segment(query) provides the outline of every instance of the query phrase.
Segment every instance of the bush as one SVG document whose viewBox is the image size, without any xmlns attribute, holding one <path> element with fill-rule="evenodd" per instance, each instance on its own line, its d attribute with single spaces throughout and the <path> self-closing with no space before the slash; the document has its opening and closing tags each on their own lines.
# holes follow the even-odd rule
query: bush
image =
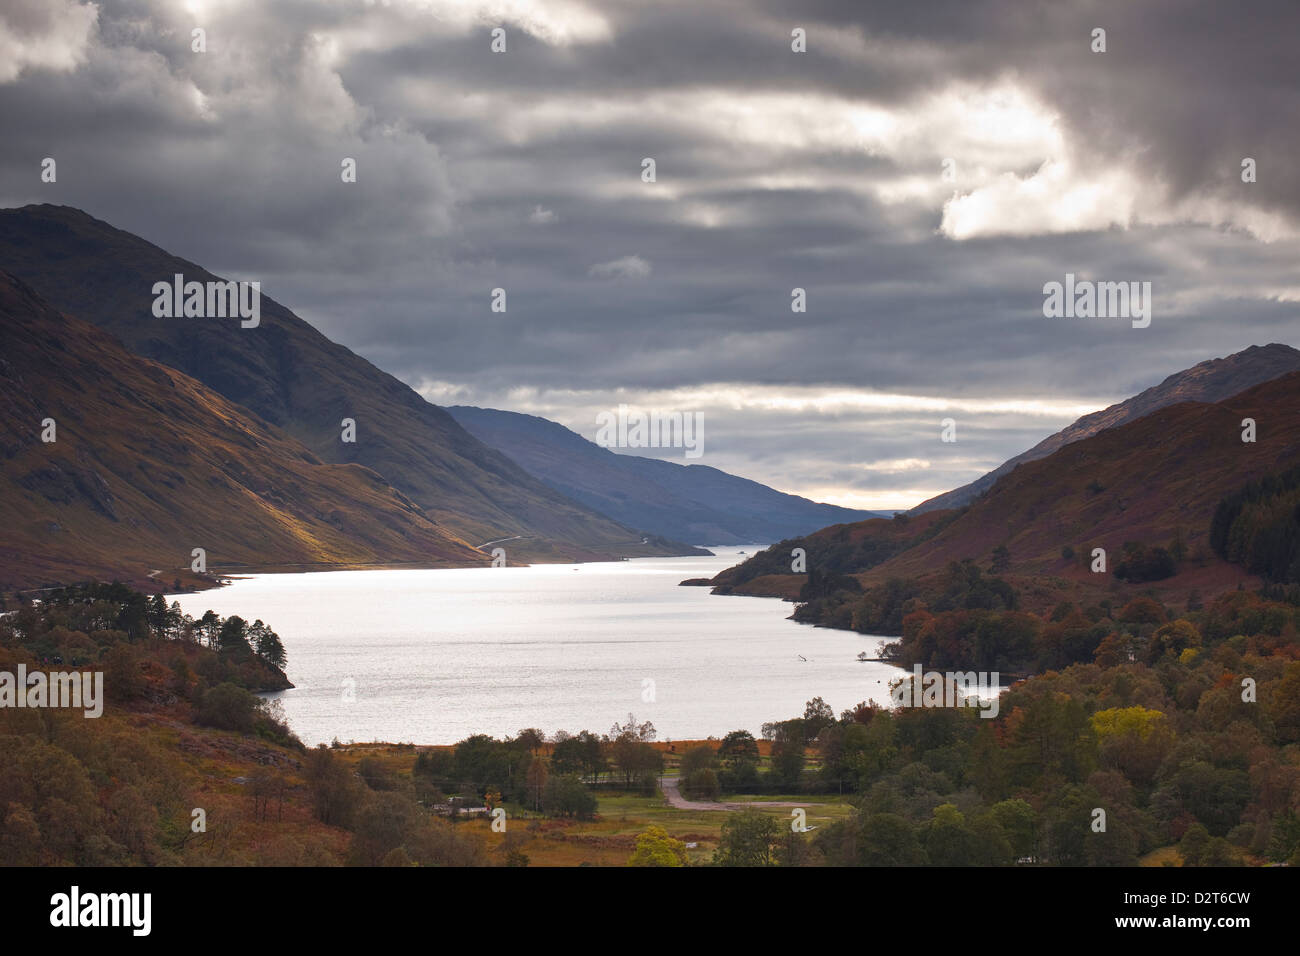
<svg viewBox="0 0 1300 956">
<path fill-rule="evenodd" d="M 392 791 L 398 789 L 398 781 L 396 777 L 383 762 L 372 756 L 364 756 L 358 764 L 358 773 L 369 788 L 374 791 Z"/>
<path fill-rule="evenodd" d="M 140 697 L 144 691 L 145 683 L 140 668 L 140 657 L 135 648 L 125 643 L 116 643 L 108 650 L 105 663 L 105 682 L 106 692 L 111 699 L 118 701 L 129 701 Z"/>
<path fill-rule="evenodd" d="M 254 732 L 260 703 L 258 698 L 244 689 L 229 683 L 222 683 L 202 693 L 199 698 L 195 716 L 196 722 L 202 725 L 249 734 Z"/>
<path fill-rule="evenodd" d="M 697 770 L 717 767 L 717 753 L 709 745 L 697 745 L 684 750 L 679 763 L 679 772 L 683 778 L 688 778 Z"/>
<path fill-rule="evenodd" d="M 1177 568 L 1173 557 L 1164 547 L 1147 548 L 1141 544 L 1127 543 L 1124 549 L 1124 555 L 1114 569 L 1115 578 L 1133 583 L 1141 583 L 1165 579 L 1175 575 Z"/>
<path fill-rule="evenodd" d="M 704 800 L 717 801 L 720 795 L 720 786 L 718 777 L 714 770 L 707 768 L 702 768 L 692 772 L 684 779 L 683 787 L 689 797 L 698 800 Z"/>
<path fill-rule="evenodd" d="M 595 797 L 578 776 L 570 774 L 555 774 L 548 778 L 544 787 L 542 801 L 543 812 L 551 816 L 572 817 L 583 820 L 593 819 L 597 809 L 597 801 Z"/>
</svg>

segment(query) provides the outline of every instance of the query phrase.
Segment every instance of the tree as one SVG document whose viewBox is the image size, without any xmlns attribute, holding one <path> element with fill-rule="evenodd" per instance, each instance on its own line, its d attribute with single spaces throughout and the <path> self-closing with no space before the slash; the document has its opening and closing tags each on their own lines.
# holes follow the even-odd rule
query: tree
<svg viewBox="0 0 1300 956">
<path fill-rule="evenodd" d="M 759 751 L 757 743 L 752 734 L 746 730 L 737 730 L 729 733 L 724 737 L 717 751 L 717 755 L 725 766 L 732 767 L 740 760 L 751 760 L 756 762 L 759 758 Z"/>
<path fill-rule="evenodd" d="M 1082 780 L 1094 768 L 1096 740 L 1088 716 L 1081 702 L 1063 693 L 1053 692 L 1043 694 L 1022 707 L 1017 706 L 1008 717 L 1007 723 L 1012 739 L 1010 755 L 1015 777 L 1018 782 L 1034 782 L 1045 778 L 1072 781 Z"/>
<path fill-rule="evenodd" d="M 628 866 L 649 867 L 680 867 L 688 864 L 685 844 L 681 841 L 673 838 L 661 827 L 652 825 L 637 836 L 635 850 L 628 862 Z"/>
<path fill-rule="evenodd" d="M 1004 545 L 998 545 L 993 551 L 990 569 L 993 573 L 997 574 L 1006 572 L 1011 567 L 1011 556 L 1008 548 Z"/>
<path fill-rule="evenodd" d="M 1094 654 L 1095 663 L 1100 667 L 1108 669 L 1119 665 L 1125 661 L 1127 657 L 1117 632 L 1112 632 L 1100 642 Z"/>
<path fill-rule="evenodd" d="M 165 636 L 168 620 L 168 607 L 164 597 L 161 593 L 157 593 L 149 600 L 147 616 L 151 628 L 160 636 Z"/>
<path fill-rule="evenodd" d="M 1284 742 L 1300 742 L 1300 662 L 1293 662 L 1286 665 L 1280 680 L 1269 686 L 1269 692 L 1265 699 L 1265 705 L 1276 726 L 1279 739 Z"/>
<path fill-rule="evenodd" d="M 764 734 L 772 739 L 771 758 L 771 774 L 775 783 L 783 789 L 790 790 L 798 787 L 805 760 L 805 741 L 804 722 L 802 718 L 798 718 L 762 726 Z"/>
<path fill-rule="evenodd" d="M 1163 712 L 1138 706 L 1124 708 L 1112 708 L 1095 712 L 1091 718 L 1091 724 L 1098 741 L 1100 762 L 1104 766 L 1114 767 L 1135 783 L 1146 785 L 1153 781 L 1162 762 L 1174 743 L 1174 734 Z"/>
<path fill-rule="evenodd" d="M 580 775 L 585 773 L 585 756 L 582 742 L 579 737 L 565 737 L 557 742 L 553 748 L 550 756 L 551 768 L 558 773 Z"/>
<path fill-rule="evenodd" d="M 548 776 L 545 761 L 535 756 L 530 763 L 526 777 L 526 789 L 529 803 L 532 809 L 540 811 L 542 807 L 544 790 Z"/>
<path fill-rule="evenodd" d="M 1123 556 L 1112 571 L 1117 579 L 1137 583 L 1166 579 L 1176 573 L 1176 563 L 1172 555 L 1163 547 L 1148 548 L 1136 542 L 1127 542 L 1124 546 Z"/>
<path fill-rule="evenodd" d="M 218 637 L 218 647 L 220 655 L 233 657 L 237 659 L 245 657 L 252 653 L 247 636 L 247 622 L 237 615 L 233 615 L 229 618 L 225 619 L 221 626 Z"/>
<path fill-rule="evenodd" d="M 705 769 L 714 769 L 718 764 L 717 754 L 707 743 L 687 748 L 682 754 L 679 764 L 679 773 L 684 779 L 697 771 Z"/>
<path fill-rule="evenodd" d="M 1151 598 L 1143 596 L 1132 599 L 1121 611 L 1119 617 L 1120 623 L 1145 624 L 1162 624 L 1168 619 L 1163 606 Z"/>
<path fill-rule="evenodd" d="M 1241 770 L 1216 767 L 1205 761 L 1196 760 L 1187 762 L 1170 778 L 1169 783 L 1182 806 L 1204 825 L 1212 836 L 1223 836 L 1238 823 L 1250 799 L 1251 791 L 1249 774 Z"/>
<path fill-rule="evenodd" d="M 222 619 L 213 611 L 209 608 L 202 616 L 197 623 L 197 630 L 209 647 L 216 648 L 222 624 Z"/>
<path fill-rule="evenodd" d="M 879 813 L 867 817 L 862 823 L 858 843 L 859 862 L 868 866 L 905 866 L 920 865 L 926 863 L 926 855 L 917 839 L 916 832 L 905 817 L 891 813 Z"/>
<path fill-rule="evenodd" d="M 1199 648 L 1202 643 L 1201 635 L 1194 625 L 1183 619 L 1178 619 L 1162 625 L 1155 630 L 1150 639 L 1147 650 L 1147 659 L 1149 663 L 1154 663 L 1166 656 L 1176 657 L 1187 648 Z"/>
<path fill-rule="evenodd" d="M 657 732 L 652 723 L 648 721 L 638 724 L 634 715 L 629 712 L 626 725 L 621 725 L 616 721 L 610 731 L 609 736 L 615 739 L 624 735 L 630 735 L 637 741 L 652 741 L 657 737 Z"/>
<path fill-rule="evenodd" d="M 650 744 L 625 731 L 610 743 L 614 765 L 623 776 L 625 786 L 630 788 L 635 780 L 647 774 L 661 771 L 663 767 L 663 755 Z"/>
<path fill-rule="evenodd" d="M 577 735 L 580 742 L 584 775 L 588 776 L 599 782 L 601 776 L 608 771 L 608 764 L 605 754 L 605 745 L 599 736 L 584 730 Z"/>
<path fill-rule="evenodd" d="M 364 789 L 356 776 L 323 744 L 307 754 L 305 761 L 305 774 L 311 794 L 314 813 L 318 821 L 327 825 L 350 828 L 364 797 Z"/>
<path fill-rule="evenodd" d="M 604 742 L 596 735 L 584 730 L 575 736 L 559 735 L 551 753 L 551 769 L 558 773 L 578 775 L 582 777 L 591 777 L 596 780 L 608 770 Z"/>
<path fill-rule="evenodd" d="M 530 752 L 535 753 L 541 749 L 546 740 L 545 734 L 540 728 L 524 728 L 519 731 L 515 738 L 517 742 L 528 748 Z"/>
<path fill-rule="evenodd" d="M 197 723 L 225 730 L 229 730 L 244 734 L 251 734 L 254 730 L 258 711 L 259 699 L 248 691 L 231 683 L 222 683 L 202 693 L 196 709 L 195 719 Z"/>
<path fill-rule="evenodd" d="M 140 658 L 135 648 L 125 643 L 116 643 L 109 649 L 106 656 L 105 677 L 105 685 L 109 696 L 114 699 L 124 701 L 136 698 L 144 692 L 145 684 L 140 668 Z"/>
<path fill-rule="evenodd" d="M 930 862 L 935 865 L 948 866 L 974 865 L 981 862 L 979 840 L 966 823 L 965 817 L 951 802 L 935 807 L 932 819 L 925 828 L 925 846 Z"/>
<path fill-rule="evenodd" d="M 490 785 L 509 796 L 514 796 L 514 777 L 513 754 L 500 742 L 489 735 L 472 735 L 458 743 L 454 749 L 455 776 L 458 782 L 478 795 L 483 794 Z"/>
<path fill-rule="evenodd" d="M 365 804 L 364 812 L 359 815 L 350 850 L 351 861 L 364 866 L 378 866 L 393 851 L 402 847 L 411 832 L 417 829 L 421 822 L 420 811 L 410 800 L 396 793 L 387 792 L 373 795 Z"/>
<path fill-rule="evenodd" d="M 806 703 L 803 719 L 804 742 L 809 743 L 815 740 L 824 728 L 832 725 L 836 722 L 833 709 L 820 697 L 816 697 Z"/>
<path fill-rule="evenodd" d="M 715 864 L 726 866 L 772 866 L 772 845 L 778 837 L 779 825 L 775 817 L 754 809 L 747 809 L 728 814 L 722 825 L 720 843 L 714 857 Z"/>
<path fill-rule="evenodd" d="M 286 653 L 279 636 L 259 619 L 248 629 L 248 639 L 257 655 L 274 666 L 283 669 L 287 661 Z"/>
<path fill-rule="evenodd" d="M 1017 858 L 1031 858 L 1037 856 L 1037 824 L 1036 815 L 1031 805 L 1022 799 L 1008 799 L 993 805 L 990 813 L 999 824 Z"/>
<path fill-rule="evenodd" d="M 683 786 L 689 796 L 699 800 L 718 801 L 720 794 L 720 788 L 718 776 L 713 769 L 705 767 L 693 771 L 683 779 Z"/>
<path fill-rule="evenodd" d="M 543 790 L 542 808 L 545 813 L 551 816 L 573 817 L 578 819 L 587 820 L 594 817 L 597 809 L 597 801 L 595 797 L 579 778 L 572 775 L 557 774 L 551 776 L 546 780 Z"/>
</svg>

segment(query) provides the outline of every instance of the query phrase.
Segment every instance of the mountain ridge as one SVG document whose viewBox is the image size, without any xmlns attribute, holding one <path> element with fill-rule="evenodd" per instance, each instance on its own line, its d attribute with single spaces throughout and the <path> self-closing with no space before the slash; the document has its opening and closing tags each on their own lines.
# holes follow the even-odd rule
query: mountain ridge
<svg viewBox="0 0 1300 956">
<path fill-rule="evenodd" d="M 862 587 L 884 587 L 891 581 L 916 580 L 968 559 L 993 570 L 1003 548 L 1001 573 L 1024 586 L 1027 600 L 1049 607 L 1069 596 L 1126 599 L 1151 590 L 1166 600 L 1260 583 L 1253 575 L 1213 554 L 1209 534 L 1217 504 L 1250 482 L 1300 464 L 1300 370 L 1250 387 L 1216 403 L 1180 402 L 1060 447 L 1046 457 L 1023 463 L 1000 478 L 989 492 L 964 507 L 825 528 L 813 535 L 787 542 L 718 575 L 711 582 L 719 592 L 798 598 L 807 576 L 791 573 L 787 546 L 806 547 L 809 566 L 824 574 L 853 576 Z M 1114 574 L 1130 543 L 1144 549 L 1163 548 L 1181 556 L 1168 577 L 1122 582 Z M 1107 551 L 1107 572 L 1095 574 L 1091 568 L 1095 547 Z M 1256 421 L 1256 442 L 1242 441 L 1244 419 Z"/>
<path fill-rule="evenodd" d="M 816 529 L 828 523 L 859 520 L 875 513 L 812 501 L 712 467 L 616 453 L 555 422 L 525 413 L 471 406 L 450 406 L 447 410 L 466 429 L 563 494 L 627 524 L 654 531 L 666 537 L 713 545 L 765 543 Z"/>
<path fill-rule="evenodd" d="M 193 547 L 203 547 L 210 571 L 289 564 L 332 566 L 402 562 L 433 566 L 485 565 L 489 558 L 439 525 L 376 472 L 362 465 L 324 463 L 295 439 L 180 372 L 129 352 L 110 334 L 50 307 L 27 284 L 0 270 L 0 522 L 6 530 L 0 545 L 0 587 L 20 589 L 98 578 L 115 578 L 142 586 L 196 581 L 189 569 Z"/>
<path fill-rule="evenodd" d="M 1254 345 L 1225 357 L 1209 359 L 1168 376 L 1160 382 L 1125 400 L 1084 416 L 972 482 L 926 500 L 909 511 L 913 514 L 965 505 L 987 492 L 998 480 L 1024 462 L 1040 459 L 1066 445 L 1144 416 L 1164 407 L 1184 401 L 1216 402 L 1300 368 L 1300 351 L 1281 343 L 1271 343 L 1265 346 Z"/>
<path fill-rule="evenodd" d="M 326 336 L 267 295 L 261 295 L 261 323 L 255 328 L 239 328 L 237 320 L 154 318 L 152 285 L 181 273 L 187 281 L 221 281 L 208 270 L 73 207 L 46 205 L 0 210 L 0 265 L 28 284 L 56 308 L 107 330 L 132 351 L 185 373 L 292 436 L 325 462 L 362 464 L 375 470 L 418 505 L 435 521 L 471 543 L 511 538 L 510 561 L 600 560 L 628 556 L 698 553 L 685 544 L 651 539 L 561 495 L 470 435 L 447 413 L 386 372 Z M 355 419 L 357 440 L 351 444 L 340 440 L 342 418 Z"/>
</svg>

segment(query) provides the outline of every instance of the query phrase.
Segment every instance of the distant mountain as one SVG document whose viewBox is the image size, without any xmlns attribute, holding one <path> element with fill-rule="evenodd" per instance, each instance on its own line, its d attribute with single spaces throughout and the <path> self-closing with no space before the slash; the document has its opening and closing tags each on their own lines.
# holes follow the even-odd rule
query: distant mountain
<svg viewBox="0 0 1300 956">
<path fill-rule="evenodd" d="M 297 439 L 324 462 L 361 464 L 379 473 L 424 510 L 429 518 L 474 546 L 506 538 L 509 560 L 593 560 L 624 556 L 694 553 L 682 543 L 653 540 L 565 497 L 462 429 L 448 414 L 393 377 L 324 335 L 264 294 L 261 298 L 261 320 L 257 328 L 241 328 L 238 319 L 158 318 L 152 314 L 154 283 L 182 274 L 186 281 L 208 282 L 217 278 L 201 267 L 73 208 L 47 204 L 0 211 L 0 266 L 22 279 L 56 308 L 107 329 L 135 353 L 178 369 Z M 356 443 L 341 442 L 341 420 L 356 420 Z"/>
<path fill-rule="evenodd" d="M 709 467 L 614 453 L 547 419 L 515 412 L 451 405 L 447 411 L 475 437 L 503 453 L 557 491 L 621 522 L 678 540 L 717 545 L 769 542 L 809 532 L 830 523 L 862 520 L 876 514 L 815 502 Z"/>
<path fill-rule="evenodd" d="M 53 310 L 27 285 L 0 271 L 0 528 L 0 589 L 22 589 L 93 578 L 116 578 L 142 586 L 170 586 L 176 576 L 188 580 L 192 548 L 204 548 L 210 569 L 230 570 L 239 565 L 325 565 L 417 562 L 425 566 L 463 566 L 487 563 L 488 557 L 439 526 L 376 472 L 359 464 L 326 464 L 296 440 L 181 373 L 130 353 L 104 331 Z M 47 418 L 53 422 L 52 442 L 41 440 Z"/>
<path fill-rule="evenodd" d="M 1145 416 L 1158 409 L 1186 401 L 1217 402 L 1259 384 L 1300 369 L 1300 352 L 1288 345 L 1253 346 L 1225 358 L 1212 359 L 1167 377 L 1164 381 L 1122 402 L 1085 416 L 973 482 L 927 500 L 911 510 L 913 514 L 965 505 L 986 492 L 1002 477 L 1024 462 L 1041 459 L 1068 444 L 1091 436 L 1101 431 Z"/>
<path fill-rule="evenodd" d="M 863 585 L 920 578 L 968 558 L 989 570 L 998 548 L 1005 548 L 1005 572 L 1024 583 L 1026 601 L 1060 601 L 1061 586 L 1084 587 L 1117 601 L 1150 589 L 1213 594 L 1248 578 L 1246 571 L 1215 556 L 1209 533 L 1218 503 L 1263 476 L 1275 476 L 1300 464 L 1300 372 L 1292 372 L 1214 403 L 1182 402 L 1065 445 L 1042 459 L 1026 462 L 998 480 L 991 490 L 968 507 L 830 527 L 762 553 L 716 577 L 713 582 L 723 592 L 796 596 L 808 577 L 789 573 L 789 548 L 795 544 L 806 548 L 809 566 L 824 575 L 855 575 Z M 1163 548 L 1179 559 L 1174 576 L 1124 584 L 1114 574 L 1130 542 L 1145 549 Z M 1092 573 L 1090 565 L 1093 548 L 1104 548 L 1109 558 L 1106 574 Z M 1256 421 L 1256 442 L 1242 442 L 1242 421 L 1248 417 Z"/>
</svg>

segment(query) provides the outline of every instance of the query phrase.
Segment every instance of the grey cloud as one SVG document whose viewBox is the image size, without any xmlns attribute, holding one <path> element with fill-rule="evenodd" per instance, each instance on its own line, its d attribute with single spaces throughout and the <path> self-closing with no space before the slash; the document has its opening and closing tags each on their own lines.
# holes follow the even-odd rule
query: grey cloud
<svg viewBox="0 0 1300 956">
<path fill-rule="evenodd" d="M 1300 18 L 1291 5 L 1254 3 L 1247 18 L 1230 6 L 1159 2 L 1036 5 L 1000 0 L 908 4 L 715 2 L 665 7 L 631 2 L 592 5 L 610 23 L 610 39 L 554 44 L 508 21 L 509 53 L 488 52 L 488 17 L 444 21 L 362 3 L 252 5 L 209 25 L 209 54 L 189 52 L 190 17 L 160 2 L 104 2 L 82 64 L 66 71 L 33 66 L 0 87 L 6 135 L 0 154 L 0 201 L 73 204 L 216 270 L 263 279 L 263 290 L 408 383 L 460 382 L 473 403 L 511 407 L 512 389 L 642 392 L 707 384 L 870 389 L 924 396 L 1114 401 L 1204 358 L 1294 336 L 1296 314 L 1293 273 L 1298 241 L 1260 242 L 1243 232 L 1177 222 L 1118 230 L 953 241 L 940 235 L 941 197 L 884 199 L 879 183 L 933 182 L 948 147 L 942 128 L 888 150 L 807 137 L 829 108 L 852 104 L 906 118 L 952 84 L 1015 84 L 1057 113 L 1081 176 L 1116 164 L 1173 199 L 1211 198 L 1237 209 L 1247 203 L 1300 220 L 1300 184 L 1292 173 L 1297 133 L 1284 108 L 1296 95 L 1288 45 Z M 835 486 L 857 491 L 958 485 L 1067 423 L 1038 417 L 981 416 L 965 425 L 959 448 L 936 448 L 932 416 L 750 412 L 716 415 L 706 461 L 790 490 Z M 1070 272 L 1153 281 L 1157 310 L 1151 329 L 1042 318 L 1042 284 Z M 759 94 L 800 105 L 782 124 L 738 135 L 736 115 L 690 107 L 743 105 Z M 632 282 L 592 273 L 634 255 L 649 268 Z M 926 473 L 863 470 L 852 462 L 930 460 Z M 1261 180 L 1250 187 L 1233 179 L 1242 154 L 1259 159 Z M 581 393 L 552 409 L 560 420 L 593 414 Z M 1026 177 L 1046 157 L 1010 152 L 1008 170 Z M 1087 53 L 1087 31 L 1105 25 L 1110 51 Z M 39 160 L 58 157 L 59 183 L 39 183 Z M 808 29 L 809 54 L 789 52 L 791 27 Z M 508 288 L 509 312 L 489 312 L 490 289 Z M 640 159 L 657 158 L 659 183 L 640 183 Z M 807 289 L 808 313 L 790 312 L 790 289 Z M 340 182 L 342 158 L 358 160 L 358 183 Z"/>
</svg>

